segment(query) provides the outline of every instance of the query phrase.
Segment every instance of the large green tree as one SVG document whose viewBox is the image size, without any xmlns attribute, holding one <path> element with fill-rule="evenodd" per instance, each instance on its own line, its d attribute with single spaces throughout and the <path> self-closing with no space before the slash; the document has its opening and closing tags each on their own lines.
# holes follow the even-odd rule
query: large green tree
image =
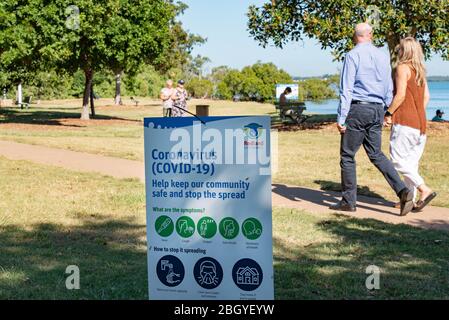
<svg viewBox="0 0 449 320">
<path fill-rule="evenodd" d="M 167 3 L 160 1 L 120 1 L 110 13 L 112 16 L 105 27 L 107 46 L 115 48 L 111 52 L 109 66 L 115 75 L 116 85 L 115 104 L 121 104 L 121 80 L 123 71 L 130 76 L 134 76 L 143 63 L 155 66 L 159 72 L 165 72 L 171 68 L 175 68 L 186 63 L 191 51 L 196 44 L 202 43 L 206 40 L 184 30 L 181 23 L 176 19 L 188 8 L 183 2 L 166 1 Z"/>
<path fill-rule="evenodd" d="M 274 64 L 257 62 L 257 63 L 251 66 L 244 67 L 241 71 L 235 70 L 222 69 L 219 71 L 215 69 L 215 73 L 219 72 L 224 74 L 219 75 L 220 80 L 217 86 L 217 96 L 224 99 L 230 99 L 234 96 L 240 96 L 241 100 L 261 101 L 261 102 L 273 99 L 275 96 L 275 92 L 276 84 L 281 83 L 291 83 L 293 80 L 290 75 L 283 70 L 277 68 Z"/>
<path fill-rule="evenodd" d="M 169 22 L 173 16 L 172 12 L 174 7 L 165 5 L 162 1 L 115 1 L 110 9 L 106 14 L 111 16 L 105 19 L 102 29 L 104 33 L 105 46 L 111 54 L 108 55 L 105 51 L 105 58 L 109 60 L 107 64 L 115 74 L 116 83 L 115 104 L 121 104 L 121 81 L 122 73 L 125 72 L 130 75 L 134 75 L 138 71 L 141 64 L 145 62 L 150 63 L 159 57 L 168 45 L 166 38 L 169 33 Z"/>
<path fill-rule="evenodd" d="M 323 48 L 332 48 L 337 59 L 341 59 L 346 51 L 352 48 L 353 29 L 356 23 L 367 21 L 375 25 L 375 44 L 380 45 L 387 43 L 392 58 L 395 54 L 395 49 L 401 38 L 405 36 L 414 36 L 422 43 L 427 57 L 433 52 L 441 54 L 445 59 L 449 59 L 449 0 L 304 0 L 272 0 L 260 6 L 250 6 L 248 14 L 249 20 L 248 24 L 250 33 L 261 45 L 266 46 L 272 43 L 280 48 L 289 41 L 300 41 L 305 37 L 318 39 Z"/>
<path fill-rule="evenodd" d="M 2 48 L 0 52 L 2 64 L 6 70 L 24 70 L 31 73 L 34 69 L 33 65 L 74 73 L 81 68 L 85 77 L 83 100 L 82 119 L 89 119 L 89 99 L 91 100 L 92 114 L 94 114 L 92 94 L 92 87 L 95 72 L 106 69 L 136 70 L 141 63 L 155 61 L 168 47 L 170 39 L 170 24 L 176 13 L 174 1 L 168 0 L 56 0 L 51 1 L 41 0 L 4 0 L 1 5 L 0 16 L 6 16 L 6 20 L 0 21 L 0 37 L 7 35 L 5 42 L 12 38 L 13 44 Z M 14 35 L 20 33 L 19 39 L 14 39 Z"/>
<path fill-rule="evenodd" d="M 173 5 L 171 1 L 157 0 L 80 0 L 75 3 L 79 10 L 79 28 L 69 28 L 67 32 L 73 36 L 66 41 L 61 34 L 60 46 L 64 49 L 70 48 L 70 53 L 67 58 L 61 61 L 64 69 L 73 67 L 82 69 L 85 75 L 85 86 L 83 98 L 83 106 L 82 119 L 89 119 L 88 103 L 91 92 L 94 73 L 105 68 L 113 68 L 117 73 L 121 70 L 134 71 L 143 62 L 154 60 L 164 51 L 168 43 L 169 25 L 174 15 Z M 70 4 L 70 0 L 59 0 L 49 6 L 55 5 L 60 8 Z M 67 19 L 63 14 L 60 21 Z"/>
<path fill-rule="evenodd" d="M 39 62 L 40 53 L 38 45 L 41 42 L 42 38 L 36 25 L 37 23 L 36 18 L 32 15 L 36 13 L 36 7 L 39 1 L 32 1 L 20 2 L 13 0 L 2 0 L 0 3 L 0 71 L 1 75 L 0 80 L 2 88 L 9 89 L 14 85 L 19 85 L 33 78 L 33 74 L 44 68 L 44 63 Z"/>
<path fill-rule="evenodd" d="M 194 47 L 205 43 L 207 39 L 195 34 L 190 33 L 184 29 L 182 22 L 175 18 L 183 14 L 188 7 L 186 4 L 178 1 L 174 7 L 174 17 L 170 22 L 169 44 L 167 49 L 152 63 L 156 69 L 162 73 L 175 73 L 179 74 L 184 72 L 185 66 L 189 64 L 193 58 L 192 58 L 191 54 Z"/>
</svg>

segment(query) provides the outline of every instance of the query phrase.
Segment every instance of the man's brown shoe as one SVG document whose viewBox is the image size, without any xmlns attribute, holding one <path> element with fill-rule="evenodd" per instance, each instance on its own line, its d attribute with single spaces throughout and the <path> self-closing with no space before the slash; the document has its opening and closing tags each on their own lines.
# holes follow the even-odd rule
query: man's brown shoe
<svg viewBox="0 0 449 320">
<path fill-rule="evenodd" d="M 414 207 L 414 203 L 413 200 L 414 194 L 413 190 L 411 190 L 407 188 L 406 188 L 401 191 L 400 196 L 400 214 L 401 216 L 405 216 L 410 212 L 411 212 Z"/>
<path fill-rule="evenodd" d="M 329 208 L 332 210 L 338 211 L 351 212 L 356 212 L 356 207 L 354 206 L 348 205 L 350 204 L 345 204 L 341 202 L 338 203 L 333 205 L 332 204 Z"/>
</svg>

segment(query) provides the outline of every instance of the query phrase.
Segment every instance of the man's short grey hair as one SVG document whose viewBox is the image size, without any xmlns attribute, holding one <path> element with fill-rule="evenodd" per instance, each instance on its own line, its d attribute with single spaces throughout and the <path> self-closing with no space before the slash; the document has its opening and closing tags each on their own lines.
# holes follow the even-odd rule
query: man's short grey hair
<svg viewBox="0 0 449 320">
<path fill-rule="evenodd" d="M 355 32 L 356 36 L 362 37 L 372 33 L 373 31 L 373 27 L 368 23 L 358 23 L 355 28 Z"/>
</svg>

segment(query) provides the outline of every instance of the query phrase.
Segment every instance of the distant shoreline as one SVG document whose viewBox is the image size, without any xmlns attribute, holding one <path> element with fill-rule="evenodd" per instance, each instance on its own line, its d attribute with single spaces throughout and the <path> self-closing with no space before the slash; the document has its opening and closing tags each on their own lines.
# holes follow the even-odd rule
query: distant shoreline
<svg viewBox="0 0 449 320">
<path fill-rule="evenodd" d="M 431 82 L 445 82 L 449 81 L 449 76 L 430 76 L 429 78 L 428 76 L 428 81 Z"/>
<path fill-rule="evenodd" d="M 427 78 L 429 82 L 449 82 L 449 76 L 430 76 Z M 331 77 L 331 75 L 321 75 L 323 76 L 307 77 L 293 77 L 294 80 L 297 81 L 312 79 L 327 79 Z"/>
</svg>

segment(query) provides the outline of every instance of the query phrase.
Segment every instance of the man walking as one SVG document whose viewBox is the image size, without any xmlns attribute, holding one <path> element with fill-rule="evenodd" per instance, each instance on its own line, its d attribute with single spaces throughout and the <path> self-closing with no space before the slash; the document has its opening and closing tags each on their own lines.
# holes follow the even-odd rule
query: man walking
<svg viewBox="0 0 449 320">
<path fill-rule="evenodd" d="M 363 146 L 370 160 L 382 173 L 387 181 L 394 190 L 400 199 L 401 207 L 401 215 L 405 215 L 413 209 L 413 191 L 407 188 L 390 162 L 381 150 L 382 128 L 385 113 L 384 105 L 389 106 L 393 97 L 393 84 L 389 57 L 372 44 L 373 30 L 369 24 L 361 23 L 356 26 L 354 38 L 357 46 L 346 55 L 341 77 L 340 90 L 340 105 L 338 111 L 338 121 L 337 126 L 341 136 L 341 170 L 342 200 L 337 204 L 329 207 L 334 210 L 356 212 L 357 189 L 355 156 L 360 147 Z"/>
</svg>

